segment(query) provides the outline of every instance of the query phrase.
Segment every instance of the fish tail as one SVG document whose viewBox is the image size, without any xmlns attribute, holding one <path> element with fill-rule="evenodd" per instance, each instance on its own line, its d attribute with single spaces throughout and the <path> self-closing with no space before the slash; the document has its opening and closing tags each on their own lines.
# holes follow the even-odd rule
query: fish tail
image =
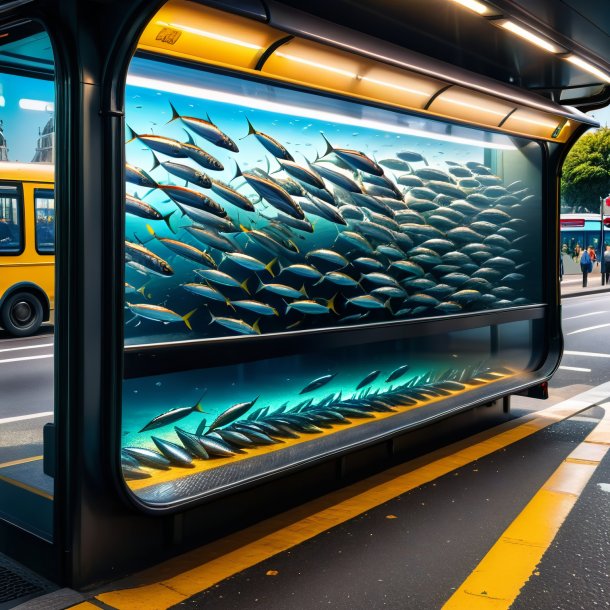
<svg viewBox="0 0 610 610">
<path fill-rule="evenodd" d="M 126 128 L 127 134 L 129 138 L 126 142 L 126 144 L 138 138 L 139 136 L 134 130 L 127 125 L 126 124 Z"/>
<path fill-rule="evenodd" d="M 278 258 L 276 257 L 268 263 L 265 267 L 265 269 L 269 272 L 272 277 L 276 277 L 275 276 L 272 270 L 273 265 L 278 261 Z"/>
<path fill-rule="evenodd" d="M 394 315 L 393 310 L 392 312 L 390 301 L 392 299 L 388 298 L 384 303 L 384 307 L 388 309 L 392 315 Z"/>
<path fill-rule="evenodd" d="M 335 300 L 339 293 L 337 291 L 327 302 L 327 307 L 337 315 L 338 315 L 338 313 L 335 308 Z"/>
<path fill-rule="evenodd" d="M 322 276 L 318 281 L 313 284 L 313 286 L 316 286 L 320 284 L 324 281 L 325 277 L 323 274 Z"/>
<path fill-rule="evenodd" d="M 299 290 L 306 298 L 309 298 L 307 293 L 306 290 L 304 283 Z"/>
<path fill-rule="evenodd" d="M 136 291 L 146 298 L 150 298 L 145 295 L 145 289 L 146 287 L 150 282 L 146 282 Z"/>
<path fill-rule="evenodd" d="M 225 300 L 226 305 L 230 307 L 233 311 L 237 311 L 236 310 L 234 306 L 231 301 L 227 298 Z"/>
<path fill-rule="evenodd" d="M 193 145 L 195 145 L 195 143 L 189 131 L 185 129 L 184 130 L 187 136 L 187 143 Z"/>
<path fill-rule="evenodd" d="M 160 163 L 158 158 L 152 149 L 150 151 L 153 157 L 153 164 L 149 171 L 152 171 L 162 164 Z"/>
<path fill-rule="evenodd" d="M 323 157 L 335 151 L 333 147 L 325 136 L 322 132 L 320 132 L 322 137 L 324 140 L 327 146 L 325 153 L 321 156 Z M 317 161 L 320 157 L 318 157 Z"/>
<path fill-rule="evenodd" d="M 169 221 L 170 217 L 175 213 L 175 210 L 174 210 L 168 214 L 164 215 L 163 218 L 164 221 L 170 230 L 175 234 L 176 232 L 172 227 Z"/>
<path fill-rule="evenodd" d="M 252 326 L 252 327 L 256 332 L 256 333 L 260 335 L 261 333 L 261 332 L 259 324 L 260 318 L 256 320 Z"/>
<path fill-rule="evenodd" d="M 240 285 L 245 292 L 250 295 L 251 294 L 249 290 L 247 285 L 248 281 L 249 278 L 246 278 Z"/>
<path fill-rule="evenodd" d="M 256 130 L 248 118 L 247 116 L 246 119 L 248 126 L 248 133 L 242 138 L 239 139 L 243 139 L 246 137 L 250 135 L 256 134 L 257 132 Z"/>
<path fill-rule="evenodd" d="M 233 177 L 229 182 L 231 182 L 237 178 L 243 175 L 243 174 L 237 162 L 235 162 L 236 170 L 235 174 Z"/>
<path fill-rule="evenodd" d="M 150 234 L 154 237 L 156 236 L 153 228 L 148 224 L 146 224 L 146 228 Z"/>
<path fill-rule="evenodd" d="M 172 111 L 172 118 L 166 123 L 169 123 L 176 120 L 177 119 L 181 118 L 179 114 L 176 109 L 170 101 L 169 103 L 170 107 Z"/>
<path fill-rule="evenodd" d="M 192 327 L 189 320 L 193 314 L 197 311 L 197 308 L 188 313 L 184 316 L 182 316 L 182 320 L 183 320 L 188 329 L 192 331 Z"/>
<path fill-rule="evenodd" d="M 193 410 L 202 413 L 204 413 L 202 405 L 202 401 L 207 392 L 207 387 L 203 392 L 197 403 L 193 406 Z"/>
<path fill-rule="evenodd" d="M 286 310 L 285 313 L 287 314 L 289 311 L 292 305 L 289 303 L 284 299 L 282 299 L 282 300 L 286 306 Z"/>
</svg>

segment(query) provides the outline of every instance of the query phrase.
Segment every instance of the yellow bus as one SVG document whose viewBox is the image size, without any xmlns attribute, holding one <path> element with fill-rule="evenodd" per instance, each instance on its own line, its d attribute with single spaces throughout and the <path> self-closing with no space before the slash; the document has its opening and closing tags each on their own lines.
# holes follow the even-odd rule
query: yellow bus
<svg viewBox="0 0 610 610">
<path fill-rule="evenodd" d="M 0 326 L 11 335 L 22 337 L 34 334 L 44 321 L 48 321 L 54 308 L 55 224 L 54 183 L 54 166 L 49 164 L 0 162 Z"/>
</svg>

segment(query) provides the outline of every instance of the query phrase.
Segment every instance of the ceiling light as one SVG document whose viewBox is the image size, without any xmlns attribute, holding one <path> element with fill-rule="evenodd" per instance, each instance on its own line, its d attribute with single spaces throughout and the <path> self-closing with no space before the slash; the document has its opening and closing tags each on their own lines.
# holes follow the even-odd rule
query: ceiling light
<svg viewBox="0 0 610 610">
<path fill-rule="evenodd" d="M 157 21 L 156 24 L 166 27 L 170 27 L 194 34 L 199 36 L 216 40 L 256 50 L 264 48 L 259 45 L 254 44 L 241 40 L 226 36 L 213 32 L 207 31 L 181 24 L 162 22 L 164 21 Z"/>
<path fill-rule="evenodd" d="M 374 84 L 412 94 L 417 95 L 424 97 L 429 98 L 431 94 L 429 92 L 425 92 L 385 81 L 375 79 L 370 77 L 364 76 L 357 76 L 362 81 L 369 82 Z"/>
<path fill-rule="evenodd" d="M 484 4 L 475 0 L 452 0 L 452 1 L 465 7 L 481 15 L 488 15 L 489 11 L 488 7 Z"/>
<path fill-rule="evenodd" d="M 358 76 L 356 73 L 346 70 L 339 69 L 327 64 L 324 64 L 306 59 L 305 58 L 277 51 L 274 55 L 286 59 L 299 63 L 334 73 L 344 76 L 355 78 Z"/>
<path fill-rule="evenodd" d="M 610 84 L 610 76 L 606 73 L 584 60 L 577 56 L 573 55 L 565 58 L 568 61 L 599 78 L 605 82 Z"/>
<path fill-rule="evenodd" d="M 509 31 L 535 45 L 551 53 L 561 53 L 566 51 L 558 46 L 525 29 L 517 24 L 509 20 L 498 22 L 501 27 Z"/>
</svg>

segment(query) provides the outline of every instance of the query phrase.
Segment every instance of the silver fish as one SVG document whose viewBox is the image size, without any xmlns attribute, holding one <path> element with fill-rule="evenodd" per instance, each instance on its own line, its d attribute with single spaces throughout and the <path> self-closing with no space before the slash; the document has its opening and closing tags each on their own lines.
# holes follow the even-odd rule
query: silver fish
<svg viewBox="0 0 610 610">
<path fill-rule="evenodd" d="M 196 404 L 188 407 L 182 407 L 171 409 L 155 417 L 139 431 L 142 432 L 165 426 L 175 422 L 195 412 L 204 413 L 202 403 L 203 395 Z"/>
<path fill-rule="evenodd" d="M 302 394 L 310 392 L 320 388 L 325 385 L 333 379 L 337 374 L 331 374 L 325 375 L 314 380 L 305 386 L 298 394 Z"/>
<path fill-rule="evenodd" d="M 180 120 L 190 129 L 195 133 L 217 146 L 224 148 L 233 152 L 240 152 L 234 141 L 209 120 L 205 120 L 194 117 L 180 115 L 170 101 L 170 105 L 172 112 L 172 117 L 169 122 Z"/>
<path fill-rule="evenodd" d="M 191 455 L 182 447 L 175 443 L 153 436 L 151 438 L 159 450 L 173 465 L 183 467 L 194 467 Z"/>
<path fill-rule="evenodd" d="M 217 428 L 226 425 L 246 414 L 254 404 L 255 404 L 259 397 L 257 397 L 250 401 L 236 404 L 227 409 L 218 416 L 216 418 L 210 425 L 208 429 L 208 433 Z"/>
</svg>

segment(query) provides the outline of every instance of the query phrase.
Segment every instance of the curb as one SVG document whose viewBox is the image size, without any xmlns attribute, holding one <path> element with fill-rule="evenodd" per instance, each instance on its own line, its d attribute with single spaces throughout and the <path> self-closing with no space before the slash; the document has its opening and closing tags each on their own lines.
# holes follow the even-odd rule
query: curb
<svg viewBox="0 0 610 610">
<path fill-rule="evenodd" d="M 565 298 L 583 296 L 589 294 L 598 294 L 606 292 L 610 292 L 610 286 L 606 287 L 601 287 L 597 289 L 587 290 L 580 292 L 573 292 L 561 294 L 561 299 Z"/>
</svg>

